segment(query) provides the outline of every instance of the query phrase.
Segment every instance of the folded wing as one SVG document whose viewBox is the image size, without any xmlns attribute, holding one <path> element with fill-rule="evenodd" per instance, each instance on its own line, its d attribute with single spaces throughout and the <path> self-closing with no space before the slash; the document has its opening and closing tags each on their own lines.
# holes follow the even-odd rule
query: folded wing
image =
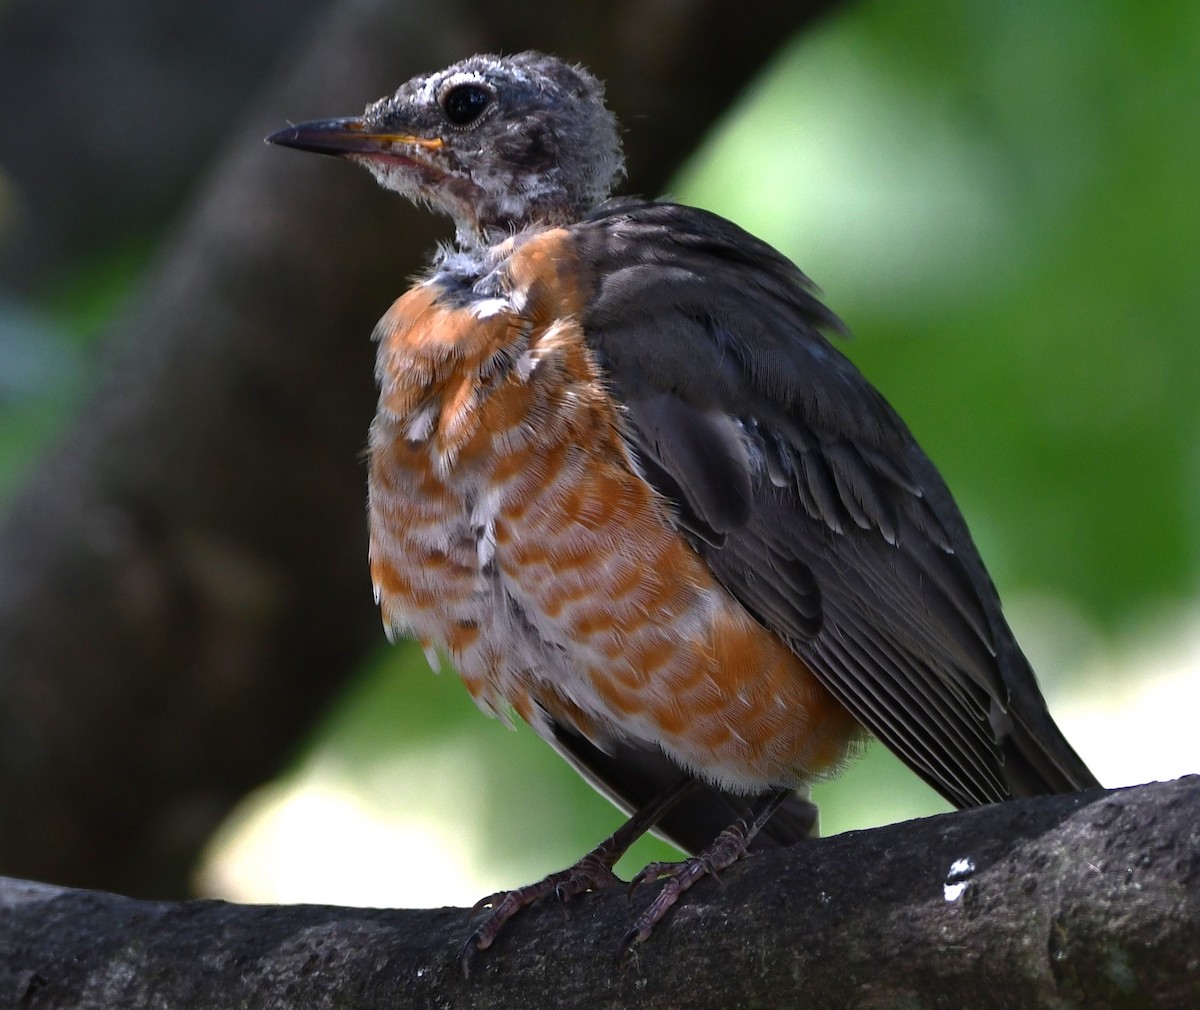
<svg viewBox="0 0 1200 1010">
<path fill-rule="evenodd" d="M 1002 615 L 994 588 L 945 484 L 893 409 L 823 335 L 841 324 L 816 298 L 808 281 L 790 261 L 734 225 L 706 212 L 671 204 L 614 201 L 574 229 L 594 290 L 582 320 L 588 340 L 626 412 L 627 438 L 647 480 L 671 502 L 682 531 L 725 586 L 757 620 L 783 638 L 855 716 L 946 798 L 959 807 L 1090 786 L 1096 782 L 1053 723 L 1031 672 Z"/>
</svg>

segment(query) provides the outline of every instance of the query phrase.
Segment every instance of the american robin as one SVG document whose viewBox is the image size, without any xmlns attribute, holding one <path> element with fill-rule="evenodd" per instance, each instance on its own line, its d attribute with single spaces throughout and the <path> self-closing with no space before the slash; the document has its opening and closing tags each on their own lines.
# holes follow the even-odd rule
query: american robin
<svg viewBox="0 0 1200 1010">
<path fill-rule="evenodd" d="M 273 133 L 269 142 L 349 159 L 366 167 L 381 185 L 451 215 L 457 235 L 376 326 L 380 399 L 370 436 L 370 567 L 386 629 L 448 653 L 481 710 L 504 717 L 514 710 L 632 818 L 573 868 L 485 902 L 493 907 L 463 952 L 488 947 L 512 913 L 549 892 L 562 897 L 614 882 L 613 863 L 637 836 L 654 826 L 694 856 L 676 864 L 653 864 L 634 880 L 668 879 L 624 940 L 643 941 L 684 889 L 750 850 L 806 838 L 816 820 L 806 786 L 839 771 L 873 733 L 955 806 L 964 807 L 1099 785 L 1054 723 L 963 520 L 944 482 L 895 411 L 825 336 L 842 328 L 802 272 L 779 252 L 721 217 L 676 203 L 608 197 L 624 170 L 617 128 L 596 78 L 557 59 L 530 52 L 506 57 L 480 55 L 410 81 L 357 117 L 304 123 Z"/>
</svg>

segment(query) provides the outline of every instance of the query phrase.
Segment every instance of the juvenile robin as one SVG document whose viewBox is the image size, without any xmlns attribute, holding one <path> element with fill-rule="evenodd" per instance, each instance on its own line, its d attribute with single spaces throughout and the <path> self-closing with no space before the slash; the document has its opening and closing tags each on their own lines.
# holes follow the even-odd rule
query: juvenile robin
<svg viewBox="0 0 1200 1010">
<path fill-rule="evenodd" d="M 456 238 L 377 324 L 379 405 L 370 433 L 370 569 L 387 633 L 415 635 L 430 653 L 447 652 L 480 709 L 504 717 L 513 710 L 632 818 L 577 865 L 527 887 L 483 899 L 492 909 L 468 940 L 463 959 L 490 945 L 514 912 L 549 892 L 567 896 L 617 881 L 611 866 L 651 826 L 695 855 L 679 863 L 648 866 L 634 881 L 667 880 L 623 941 L 642 941 L 685 889 L 754 848 L 799 842 L 816 821 L 807 786 L 842 769 L 872 733 L 956 807 L 1099 785 L 1055 725 L 957 507 L 939 474 L 889 403 L 825 337 L 842 329 L 800 270 L 776 250 L 719 216 L 675 203 L 609 196 L 624 170 L 617 128 L 596 78 L 555 58 L 529 52 L 507 57 L 480 55 L 412 80 L 356 117 L 290 125 L 269 142 L 349 159 L 367 168 L 381 185 L 453 218 Z"/>
</svg>

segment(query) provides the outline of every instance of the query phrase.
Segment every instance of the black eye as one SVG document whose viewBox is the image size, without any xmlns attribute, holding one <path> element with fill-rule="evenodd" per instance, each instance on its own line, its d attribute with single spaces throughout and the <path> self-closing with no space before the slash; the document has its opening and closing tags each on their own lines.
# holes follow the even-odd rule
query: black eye
<svg viewBox="0 0 1200 1010">
<path fill-rule="evenodd" d="M 453 125 L 465 126 L 475 121 L 491 103 L 492 96 L 489 90 L 479 84 L 463 84 L 452 88 L 445 94 L 442 104 L 447 117 Z"/>
</svg>

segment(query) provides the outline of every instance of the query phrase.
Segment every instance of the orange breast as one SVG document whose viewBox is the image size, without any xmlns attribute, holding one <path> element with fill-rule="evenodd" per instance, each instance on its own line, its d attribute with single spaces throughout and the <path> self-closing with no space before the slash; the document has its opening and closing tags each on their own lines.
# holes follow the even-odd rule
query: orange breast
<svg viewBox="0 0 1200 1010">
<path fill-rule="evenodd" d="M 400 298 L 378 326 L 380 406 L 371 434 L 370 500 L 372 573 L 386 624 L 448 651 L 480 707 L 502 716 L 510 707 L 542 731 L 547 715 L 567 721 L 598 741 L 623 735 L 658 745 L 679 763 L 728 788 L 745 791 L 799 783 L 836 768 L 862 737 L 858 726 L 779 639 L 756 623 L 720 585 L 672 524 L 669 506 L 639 474 L 620 433 L 622 422 L 577 321 L 585 300 L 568 230 L 559 229 L 519 238 L 492 254 L 489 279 L 467 293 L 461 282 L 435 276 Z"/>
</svg>

